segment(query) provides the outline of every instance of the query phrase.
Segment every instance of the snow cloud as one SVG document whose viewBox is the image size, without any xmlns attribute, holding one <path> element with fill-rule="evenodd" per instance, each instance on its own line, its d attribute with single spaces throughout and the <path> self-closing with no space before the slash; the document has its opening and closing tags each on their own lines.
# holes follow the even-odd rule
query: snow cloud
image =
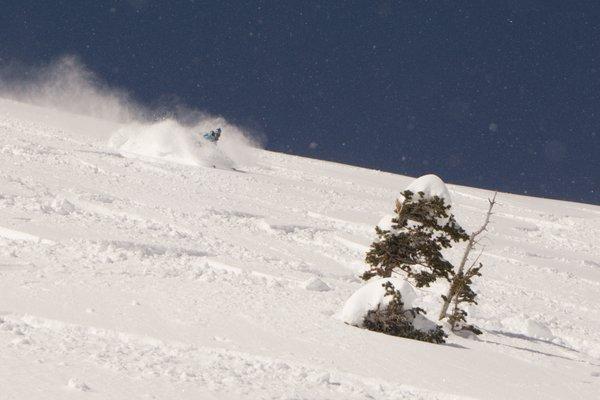
<svg viewBox="0 0 600 400">
<path fill-rule="evenodd" d="M 109 86 L 102 82 L 93 72 L 88 69 L 74 56 L 65 56 L 49 64 L 40 66 L 28 66 L 18 62 L 12 62 L 3 66 L 0 70 L 0 94 L 4 97 L 23 102 L 77 114 L 81 114 L 115 122 L 127 122 L 147 116 L 145 110 L 131 99 L 126 92 Z"/>
<path fill-rule="evenodd" d="M 252 148 L 260 147 L 264 140 L 257 134 L 228 122 L 225 118 L 169 101 L 169 104 L 159 104 L 152 107 L 138 103 L 125 91 L 108 85 L 89 69 L 76 56 L 64 56 L 46 65 L 32 67 L 14 61 L 0 67 L 0 96 L 9 99 L 75 114 L 84 115 L 118 124 L 119 128 L 110 140 L 109 145 L 117 150 L 124 149 L 130 154 L 165 158 L 169 161 L 201 165 L 214 165 L 214 158 L 228 161 L 219 163 L 236 165 L 252 163 L 253 153 Z M 219 155 L 205 147 L 201 150 L 200 133 L 217 128 L 221 127 L 223 131 L 222 139 L 219 143 Z"/>
</svg>

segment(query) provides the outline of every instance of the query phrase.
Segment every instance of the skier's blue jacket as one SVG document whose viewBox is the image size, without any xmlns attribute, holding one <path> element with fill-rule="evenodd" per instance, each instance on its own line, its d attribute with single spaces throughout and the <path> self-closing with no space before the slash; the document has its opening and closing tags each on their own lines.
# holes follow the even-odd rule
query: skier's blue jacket
<svg viewBox="0 0 600 400">
<path fill-rule="evenodd" d="M 205 139 L 211 142 L 216 142 L 219 140 L 221 133 L 221 129 L 219 128 L 217 129 L 203 134 L 204 139 Z"/>
</svg>

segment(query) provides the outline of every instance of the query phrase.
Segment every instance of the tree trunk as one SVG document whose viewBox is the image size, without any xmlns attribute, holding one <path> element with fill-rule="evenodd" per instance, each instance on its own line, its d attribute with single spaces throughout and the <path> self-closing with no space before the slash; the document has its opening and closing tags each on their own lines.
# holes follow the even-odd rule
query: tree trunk
<svg viewBox="0 0 600 400">
<path fill-rule="evenodd" d="M 459 277 L 463 275 L 465 266 L 469 255 L 476 243 L 476 240 L 479 235 L 485 231 L 490 219 L 492 213 L 492 209 L 495 203 L 497 192 L 495 192 L 491 200 L 488 199 L 489 203 L 489 207 L 483 225 L 471 234 L 468 240 L 466 248 L 456 273 L 453 277 Z M 453 278 L 443 303 L 441 311 L 439 316 L 439 320 L 442 320 L 447 317 L 447 311 L 452 301 L 459 293 L 455 278 Z"/>
</svg>

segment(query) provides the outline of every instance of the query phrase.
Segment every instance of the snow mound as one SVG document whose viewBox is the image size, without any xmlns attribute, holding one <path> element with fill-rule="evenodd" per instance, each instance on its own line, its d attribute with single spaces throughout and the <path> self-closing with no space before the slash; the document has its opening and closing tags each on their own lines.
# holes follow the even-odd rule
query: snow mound
<svg viewBox="0 0 600 400">
<path fill-rule="evenodd" d="M 182 125 L 171 119 L 167 119 L 154 123 L 132 123 L 123 126 L 112 135 L 107 143 L 109 148 L 126 157 L 141 157 L 187 165 L 223 168 L 230 169 L 234 167 L 251 163 L 252 151 L 252 144 L 239 129 L 225 123 L 220 119 L 203 123 L 190 127 Z M 222 126 L 224 133 L 221 140 L 216 144 L 210 143 L 202 138 L 201 133 L 212 129 L 216 126 Z"/>
<path fill-rule="evenodd" d="M 313 277 L 304 283 L 304 287 L 306 290 L 313 291 L 317 291 L 321 292 L 330 291 L 331 287 L 326 283 L 319 278 L 317 277 Z"/>
<path fill-rule="evenodd" d="M 50 205 L 49 210 L 57 214 L 66 216 L 71 214 L 71 213 L 75 212 L 75 206 L 65 198 L 58 196 L 53 199 Z"/>
<path fill-rule="evenodd" d="M 356 326 L 361 326 L 365 317 L 369 311 L 377 309 L 380 306 L 385 308 L 393 296 L 385 296 L 386 291 L 382 284 L 389 282 L 393 285 L 395 289 L 400 291 L 405 308 L 410 308 L 413 302 L 416 298 L 416 294 L 413 288 L 406 280 L 397 278 L 381 278 L 377 279 L 373 279 L 357 290 L 346 302 L 340 314 L 340 319 L 345 323 Z"/>
<path fill-rule="evenodd" d="M 438 325 L 434 322 L 427 318 L 421 314 L 417 314 L 412 322 L 414 328 L 423 332 L 425 332 L 432 331 L 436 329 Z"/>
<path fill-rule="evenodd" d="M 447 205 L 451 205 L 452 202 L 450 194 L 444 182 L 437 176 L 433 174 L 427 174 L 416 179 L 404 190 L 409 190 L 414 193 L 423 192 L 423 197 L 427 199 L 437 196 L 443 199 Z"/>
<path fill-rule="evenodd" d="M 540 322 L 523 315 L 511 317 L 506 318 L 501 321 L 505 331 L 510 332 L 518 333 L 532 338 L 544 340 L 552 340 L 556 337 L 549 328 L 544 324 Z"/>
<path fill-rule="evenodd" d="M 416 193 L 423 192 L 423 198 L 428 199 L 437 196 L 444 199 L 446 205 L 452 205 L 451 197 L 445 183 L 437 176 L 432 174 L 428 174 L 415 179 L 404 189 Z M 377 225 L 381 230 L 392 230 L 392 220 L 395 216 L 395 214 L 385 214 L 380 220 Z M 439 220 L 441 226 L 448 222 L 448 219 L 443 218 Z M 404 202 L 404 197 L 401 193 L 398 200 Z"/>
<path fill-rule="evenodd" d="M 526 322 L 526 331 L 527 335 L 535 338 L 548 340 L 552 340 L 554 337 L 551 330 L 548 327 L 541 323 L 533 320 L 529 318 Z"/>
<path fill-rule="evenodd" d="M 81 381 L 76 378 L 72 378 L 68 381 L 67 386 L 68 388 L 74 390 L 85 392 L 87 392 L 91 390 L 89 386 L 85 383 Z"/>
</svg>

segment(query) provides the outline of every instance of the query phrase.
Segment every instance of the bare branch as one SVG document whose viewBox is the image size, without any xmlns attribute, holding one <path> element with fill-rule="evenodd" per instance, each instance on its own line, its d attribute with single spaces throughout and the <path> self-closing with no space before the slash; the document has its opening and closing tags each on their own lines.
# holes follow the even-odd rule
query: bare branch
<svg viewBox="0 0 600 400">
<path fill-rule="evenodd" d="M 483 224 L 476 230 L 472 232 L 468 240 L 466 248 L 458 268 L 454 276 L 456 277 L 460 277 L 464 274 L 464 270 L 470 253 L 475 246 L 479 243 L 478 236 L 482 234 L 486 230 L 489 223 L 493 208 L 496 203 L 497 192 L 494 192 L 492 198 L 488 200 L 489 205 Z M 446 318 L 448 309 L 452 301 L 457 297 L 460 292 L 460 288 L 453 281 L 449 288 L 439 316 L 439 320 Z M 481 254 L 480 254 L 469 268 L 469 270 L 475 265 Z"/>
<path fill-rule="evenodd" d="M 484 223 L 483 224 L 480 228 L 472 233 L 471 236 L 474 239 L 484 231 L 485 231 L 489 222 L 490 218 L 492 214 L 492 209 L 496 203 L 495 199 L 496 199 L 497 192 L 495 192 L 492 199 L 488 199 L 489 205 L 488 211 L 487 211 Z"/>
<path fill-rule="evenodd" d="M 483 247 L 475 259 L 467 270 L 467 272 L 473 268 L 476 264 L 480 258 L 483 252 L 484 248 Z"/>
</svg>

